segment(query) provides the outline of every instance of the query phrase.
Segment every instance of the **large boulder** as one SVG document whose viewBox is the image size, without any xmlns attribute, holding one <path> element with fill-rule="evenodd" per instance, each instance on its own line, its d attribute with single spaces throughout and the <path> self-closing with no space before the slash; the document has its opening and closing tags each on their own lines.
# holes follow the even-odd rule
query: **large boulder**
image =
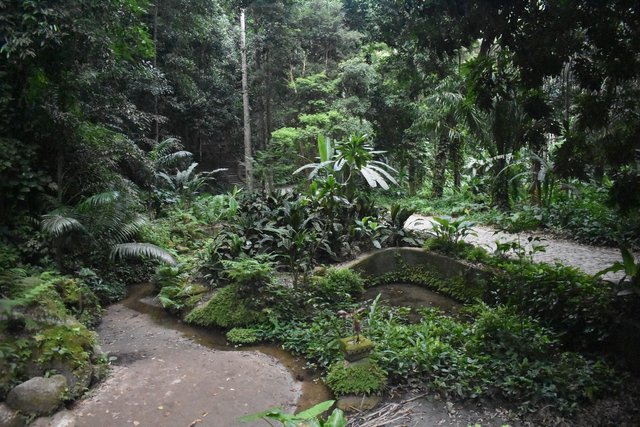
<svg viewBox="0 0 640 427">
<path fill-rule="evenodd" d="M 9 406 L 25 414 L 40 416 L 52 414 L 58 408 L 63 404 L 64 399 L 67 388 L 67 379 L 61 375 L 55 375 L 49 378 L 39 377 L 35 377 L 15 387 L 9 392 L 6 402 Z"/>
<path fill-rule="evenodd" d="M 49 417 L 40 417 L 35 420 L 29 427 L 75 427 L 77 423 L 77 419 L 71 411 L 63 410 Z"/>
<path fill-rule="evenodd" d="M 4 403 L 0 403 L 0 427 L 22 427 L 26 425 L 26 420 L 15 410 L 10 407 Z"/>
</svg>

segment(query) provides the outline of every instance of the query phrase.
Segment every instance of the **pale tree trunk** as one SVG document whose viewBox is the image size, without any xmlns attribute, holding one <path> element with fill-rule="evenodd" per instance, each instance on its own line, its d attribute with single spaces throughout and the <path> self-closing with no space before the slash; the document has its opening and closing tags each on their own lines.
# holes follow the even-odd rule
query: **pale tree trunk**
<svg viewBox="0 0 640 427">
<path fill-rule="evenodd" d="M 242 8 L 240 16 L 240 37 L 242 80 L 243 109 L 244 131 L 244 152 L 245 174 L 245 182 L 247 187 L 250 191 L 253 190 L 253 176 L 252 153 L 251 135 L 248 86 L 247 61 L 246 39 L 245 30 L 245 12 Z"/>
<path fill-rule="evenodd" d="M 154 48 L 153 65 L 154 69 L 157 69 L 157 37 L 158 15 L 158 9 L 157 0 L 156 0 L 154 8 L 153 34 L 153 42 Z M 158 96 L 157 91 L 154 94 L 154 139 L 156 144 L 160 143 L 159 142 L 159 131 L 158 108 Z"/>
</svg>

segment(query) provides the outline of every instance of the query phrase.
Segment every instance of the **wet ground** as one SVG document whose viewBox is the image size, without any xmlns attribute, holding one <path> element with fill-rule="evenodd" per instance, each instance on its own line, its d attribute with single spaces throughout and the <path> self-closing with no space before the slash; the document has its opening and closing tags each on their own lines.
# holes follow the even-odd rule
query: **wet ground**
<svg viewBox="0 0 640 427">
<path fill-rule="evenodd" d="M 402 283 L 394 283 L 375 286 L 367 289 L 362 297 L 366 300 L 373 300 L 380 294 L 380 303 L 390 306 L 397 307 L 406 307 L 411 308 L 410 319 L 415 321 L 419 320 L 419 315 L 418 311 L 420 308 L 431 307 L 437 308 L 441 310 L 446 314 L 456 314 L 464 306 L 452 299 L 426 289 L 417 285 Z"/>
<path fill-rule="evenodd" d="M 255 347 L 239 351 L 227 346 L 221 334 L 189 327 L 168 315 L 149 298 L 144 296 L 148 289 L 139 288 L 127 300 L 108 309 L 98 330 L 102 348 L 115 358 L 112 372 L 107 380 L 91 392 L 90 396 L 74 405 L 72 412 L 77 427 L 136 426 L 172 427 L 177 426 L 205 426 L 268 425 L 261 421 L 242 425 L 237 417 L 278 406 L 292 412 L 298 405 L 308 406 L 330 398 L 327 389 L 304 370 L 303 362 L 274 347 Z"/>
</svg>

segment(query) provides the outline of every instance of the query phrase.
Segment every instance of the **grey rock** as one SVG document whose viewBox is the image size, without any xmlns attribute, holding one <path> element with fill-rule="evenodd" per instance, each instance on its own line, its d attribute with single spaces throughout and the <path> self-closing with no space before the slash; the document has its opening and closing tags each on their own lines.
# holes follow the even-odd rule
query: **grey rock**
<svg viewBox="0 0 640 427">
<path fill-rule="evenodd" d="M 0 403 L 0 427 L 22 427 L 26 425 L 26 420 L 18 412 L 14 410 L 4 403 Z"/>
<path fill-rule="evenodd" d="M 36 419 L 29 427 L 75 427 L 77 423 L 76 418 L 71 411 L 63 410 L 50 417 L 41 417 Z"/>
<path fill-rule="evenodd" d="M 51 414 L 62 405 L 67 385 L 67 379 L 61 375 L 55 375 L 49 378 L 39 377 L 35 377 L 15 387 L 9 392 L 6 402 L 9 406 L 25 414 L 32 414 L 38 416 Z"/>
</svg>

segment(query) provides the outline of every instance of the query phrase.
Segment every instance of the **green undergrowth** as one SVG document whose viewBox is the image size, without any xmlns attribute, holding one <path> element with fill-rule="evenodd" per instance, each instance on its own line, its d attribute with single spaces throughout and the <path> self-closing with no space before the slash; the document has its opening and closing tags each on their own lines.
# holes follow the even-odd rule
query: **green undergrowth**
<svg viewBox="0 0 640 427">
<path fill-rule="evenodd" d="M 388 308 L 373 304 L 364 320 L 364 333 L 377 344 L 371 357 L 388 376 L 393 384 L 420 383 L 430 391 L 459 398 L 500 397 L 518 405 L 523 412 L 547 406 L 566 414 L 573 412 L 579 404 L 619 389 L 619 374 L 601 361 L 590 360 L 577 353 L 563 350 L 558 335 L 531 318 L 517 314 L 513 308 L 503 306 L 492 308 L 482 304 L 470 307 L 464 318 L 456 319 L 441 314 L 436 310 L 423 310 L 420 323 L 410 323 L 401 309 Z M 341 354 L 337 346 L 337 339 L 345 334 L 346 323 L 329 312 L 322 312 L 306 322 L 262 326 L 262 333 L 272 339 L 277 338 L 284 348 L 296 354 L 303 354 L 309 363 L 330 373 L 340 364 Z M 348 382 L 345 386 L 336 390 L 338 394 L 350 392 L 347 388 L 357 386 Z"/>
<path fill-rule="evenodd" d="M 365 282 L 359 274 L 349 269 L 330 268 L 320 274 L 313 277 L 309 288 L 313 303 L 323 305 L 329 305 L 336 308 L 345 304 L 351 304 L 360 298 L 364 292 Z"/>
<path fill-rule="evenodd" d="M 39 273 L 22 269 L 15 269 L 2 275 L 3 297 L 0 301 L 0 369 L 0 397 L 4 397 L 12 387 L 34 375 L 43 375 L 63 368 L 75 372 L 80 369 L 87 368 L 83 370 L 81 375 L 90 375 L 94 348 L 97 342 L 96 335 L 87 328 L 96 324 L 100 318 L 101 310 L 98 299 L 88 286 L 80 279 L 49 272 Z M 81 390 L 72 390 L 72 394 L 75 398 Z"/>
<path fill-rule="evenodd" d="M 387 380 L 387 373 L 375 363 L 366 362 L 351 364 L 342 360 L 333 364 L 329 369 L 326 379 L 326 384 L 336 396 L 344 396 L 349 394 L 364 395 L 376 394 L 382 391 L 386 384 Z"/>
<path fill-rule="evenodd" d="M 209 300 L 202 305 L 195 308 L 184 318 L 186 322 L 201 326 L 214 326 L 227 328 L 250 325 L 259 321 L 261 317 L 261 313 L 249 307 L 246 301 L 239 296 L 239 288 L 233 284 L 217 291 Z"/>
</svg>

